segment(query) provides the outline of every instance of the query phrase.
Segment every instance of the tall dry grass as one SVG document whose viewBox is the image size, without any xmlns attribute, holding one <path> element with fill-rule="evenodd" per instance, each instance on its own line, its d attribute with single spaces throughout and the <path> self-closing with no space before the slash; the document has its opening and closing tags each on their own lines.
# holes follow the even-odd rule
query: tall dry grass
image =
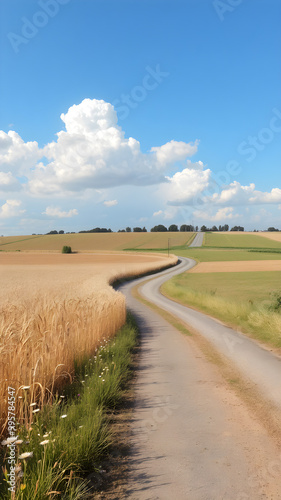
<svg viewBox="0 0 281 500">
<path fill-rule="evenodd" d="M 67 286 L 65 292 L 58 293 L 57 289 L 54 295 L 49 291 L 44 294 L 44 279 L 40 285 L 42 291 L 36 298 L 32 294 L 21 301 L 17 300 L 11 304 L 5 303 L 0 310 L 0 401 L 1 433 L 4 432 L 7 420 L 8 387 L 14 387 L 17 392 L 16 420 L 20 424 L 30 425 L 34 416 L 34 410 L 40 410 L 46 404 L 52 404 L 55 395 L 67 383 L 72 380 L 75 362 L 85 356 L 91 356 L 103 340 L 112 337 L 119 328 L 125 323 L 126 315 L 125 297 L 111 288 L 108 284 L 117 278 L 140 274 L 175 263 L 177 259 L 173 257 L 169 259 L 162 258 L 157 262 L 149 262 L 139 265 L 129 265 L 118 272 L 105 270 L 103 275 L 94 276 L 79 284 L 80 294 L 75 287 L 72 294 Z M 22 288 L 24 296 L 24 282 Z"/>
<path fill-rule="evenodd" d="M 165 283 L 162 288 L 163 291 L 167 296 L 177 300 L 185 305 L 190 305 L 218 318 L 234 327 L 240 328 L 243 332 L 251 334 L 254 338 L 267 343 L 277 348 L 281 348 L 281 317 L 280 312 L 276 312 L 271 309 L 266 304 L 257 304 L 246 301 L 228 299 L 211 292 L 201 292 L 191 289 L 184 289 L 171 280 Z"/>
<path fill-rule="evenodd" d="M 103 338 L 109 338 L 124 324 L 126 312 L 125 305 L 125 298 L 119 293 L 104 290 L 97 294 L 83 298 L 55 301 L 50 297 L 41 298 L 35 303 L 31 301 L 29 305 L 8 306 L 0 312 L 1 319 L 0 326 L 2 333 L 0 355 L 0 406 L 3 426 L 7 412 L 7 389 L 9 385 L 17 390 L 17 422 L 27 424 L 32 421 L 32 412 L 35 408 L 29 404 L 36 402 L 36 408 L 40 408 L 45 404 L 52 402 L 53 396 L 67 382 L 71 381 L 74 368 L 74 361 L 86 355 L 91 355 Z M 24 385 L 31 388 L 27 390 L 21 389 Z"/>
</svg>

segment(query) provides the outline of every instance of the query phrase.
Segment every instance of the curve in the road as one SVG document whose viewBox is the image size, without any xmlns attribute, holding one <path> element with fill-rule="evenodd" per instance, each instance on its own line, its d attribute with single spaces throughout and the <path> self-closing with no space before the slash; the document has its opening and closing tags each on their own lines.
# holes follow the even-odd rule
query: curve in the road
<svg viewBox="0 0 281 500">
<path fill-rule="evenodd" d="M 245 335 L 226 326 L 220 322 L 200 312 L 177 303 L 162 295 L 160 289 L 163 283 L 172 277 L 188 270 L 197 264 L 194 260 L 181 257 L 181 261 L 179 265 L 173 268 L 160 273 L 154 279 L 147 281 L 147 278 L 141 278 L 133 282 L 126 284 L 122 290 L 128 298 L 130 291 L 136 283 L 145 282 L 139 290 L 142 296 L 159 307 L 169 312 L 189 325 L 210 341 L 216 348 L 220 352 L 232 361 L 246 378 L 251 380 L 263 394 L 268 399 L 274 404 L 281 407 L 281 358 L 267 350 Z"/>
<path fill-rule="evenodd" d="M 258 371 L 270 372 L 269 378 L 265 375 L 266 385 L 275 374 L 280 381 L 280 360 L 262 349 L 249 339 L 225 327 L 209 317 L 180 305 L 162 296 L 159 291 L 161 284 L 172 276 L 183 272 L 196 264 L 191 259 L 183 259 L 178 266 L 162 272 L 149 282 L 147 277 L 123 284 L 119 288 L 126 296 L 128 306 L 136 316 L 141 330 L 141 349 L 135 386 L 135 406 L 131 423 L 131 454 L 129 462 L 129 474 L 125 498 L 132 500 L 223 500 L 257 500 L 281 498 L 281 457 L 275 444 L 269 437 L 266 431 L 241 403 L 240 399 L 226 387 L 217 371 L 206 360 L 191 338 L 185 337 L 162 317 L 132 296 L 131 290 L 137 283 L 142 284 L 140 290 L 142 295 L 152 302 L 191 324 L 233 359 L 238 360 L 241 356 L 246 371 L 244 350 L 250 360 L 247 366 L 254 365 L 250 371 L 256 375 L 254 368 L 258 366 Z M 279 400 L 278 383 L 270 393 L 274 400 Z M 257 355 L 258 362 L 251 361 Z M 271 372 L 271 363 L 275 366 Z M 257 382 L 264 383 L 263 378 Z"/>
</svg>

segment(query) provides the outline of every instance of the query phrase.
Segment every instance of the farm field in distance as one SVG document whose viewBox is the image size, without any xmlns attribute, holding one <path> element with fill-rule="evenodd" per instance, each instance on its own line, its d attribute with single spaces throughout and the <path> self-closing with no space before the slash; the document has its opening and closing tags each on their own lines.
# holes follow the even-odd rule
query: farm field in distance
<svg viewBox="0 0 281 500">
<path fill-rule="evenodd" d="M 175 253 L 179 256 L 185 257 L 189 257 L 199 262 L 209 262 L 240 261 L 281 260 L 281 252 L 265 252 L 260 251 L 256 252 L 251 251 L 246 248 L 242 250 L 236 249 L 233 250 L 229 249 L 221 249 L 201 247 L 199 248 L 190 248 L 180 248 L 173 251 Z"/>
<path fill-rule="evenodd" d="M 199 264 L 188 272 L 173 278 L 162 287 L 163 291 L 167 296 L 184 304 L 194 307 L 214 316 L 232 326 L 252 335 L 259 340 L 267 343 L 276 348 L 281 348 L 281 308 L 278 300 L 281 295 L 281 240 L 270 239 L 272 232 L 266 238 L 264 233 L 251 234 L 219 233 L 205 233 L 205 245 L 211 245 L 199 248 L 179 250 L 179 255 L 196 259 Z"/>
<path fill-rule="evenodd" d="M 134 232 L 129 233 L 85 233 L 31 236 L 0 237 L 0 251 L 45 251 L 60 252 L 64 245 L 71 246 L 73 251 L 85 252 L 121 250 L 130 249 L 140 250 L 151 249 L 167 249 L 168 245 L 168 239 L 169 237 L 171 247 L 183 246 L 188 245 L 195 233 L 190 232 L 167 232 L 163 233 L 151 232 L 144 233 Z"/>
<path fill-rule="evenodd" d="M 281 240 L 276 240 L 269 238 L 264 238 L 260 235 L 264 234 L 264 235 L 269 233 L 244 233 L 230 232 L 224 233 L 210 232 L 206 232 L 204 240 L 204 247 L 239 248 L 276 248 L 281 250 Z"/>
</svg>

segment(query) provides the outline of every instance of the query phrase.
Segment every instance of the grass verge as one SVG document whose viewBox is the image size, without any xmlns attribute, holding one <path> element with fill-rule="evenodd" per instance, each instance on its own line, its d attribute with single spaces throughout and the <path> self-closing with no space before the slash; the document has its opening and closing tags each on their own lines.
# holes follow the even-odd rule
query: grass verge
<svg viewBox="0 0 281 500">
<path fill-rule="evenodd" d="M 75 381 L 65 389 L 64 394 L 56 396 L 54 404 L 46 407 L 40 412 L 34 407 L 36 417 L 31 427 L 17 429 L 15 443 L 4 441 L 2 447 L 3 473 L 0 486 L 2 493 L 0 497 L 4 500 L 12 498 L 24 500 L 54 498 L 75 500 L 88 498 L 90 486 L 87 476 L 93 473 L 99 473 L 100 463 L 109 451 L 113 441 L 110 419 L 110 413 L 116 409 L 122 401 L 127 383 L 131 375 L 132 354 L 137 342 L 137 329 L 133 318 L 128 315 L 126 324 L 111 341 L 104 340 L 92 358 L 85 358 L 76 363 Z M 28 387 L 24 396 L 28 406 Z M 15 460 L 11 462 L 11 453 L 15 456 Z"/>
<path fill-rule="evenodd" d="M 176 276 L 164 284 L 161 289 L 166 296 L 184 305 L 191 306 L 219 319 L 230 326 L 239 329 L 257 340 L 277 349 L 281 349 L 281 315 L 278 309 L 278 293 L 274 294 L 274 283 L 278 286 L 279 282 L 277 273 L 258 272 L 256 273 L 235 273 L 185 274 Z"/>
</svg>

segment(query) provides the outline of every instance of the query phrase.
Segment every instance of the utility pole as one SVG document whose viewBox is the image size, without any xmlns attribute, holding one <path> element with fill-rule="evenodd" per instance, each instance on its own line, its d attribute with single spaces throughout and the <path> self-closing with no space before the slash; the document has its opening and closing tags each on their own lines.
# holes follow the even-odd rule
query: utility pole
<svg viewBox="0 0 281 500">
<path fill-rule="evenodd" d="M 170 238 L 168 238 L 168 256 L 169 258 L 170 246 Z"/>
</svg>

